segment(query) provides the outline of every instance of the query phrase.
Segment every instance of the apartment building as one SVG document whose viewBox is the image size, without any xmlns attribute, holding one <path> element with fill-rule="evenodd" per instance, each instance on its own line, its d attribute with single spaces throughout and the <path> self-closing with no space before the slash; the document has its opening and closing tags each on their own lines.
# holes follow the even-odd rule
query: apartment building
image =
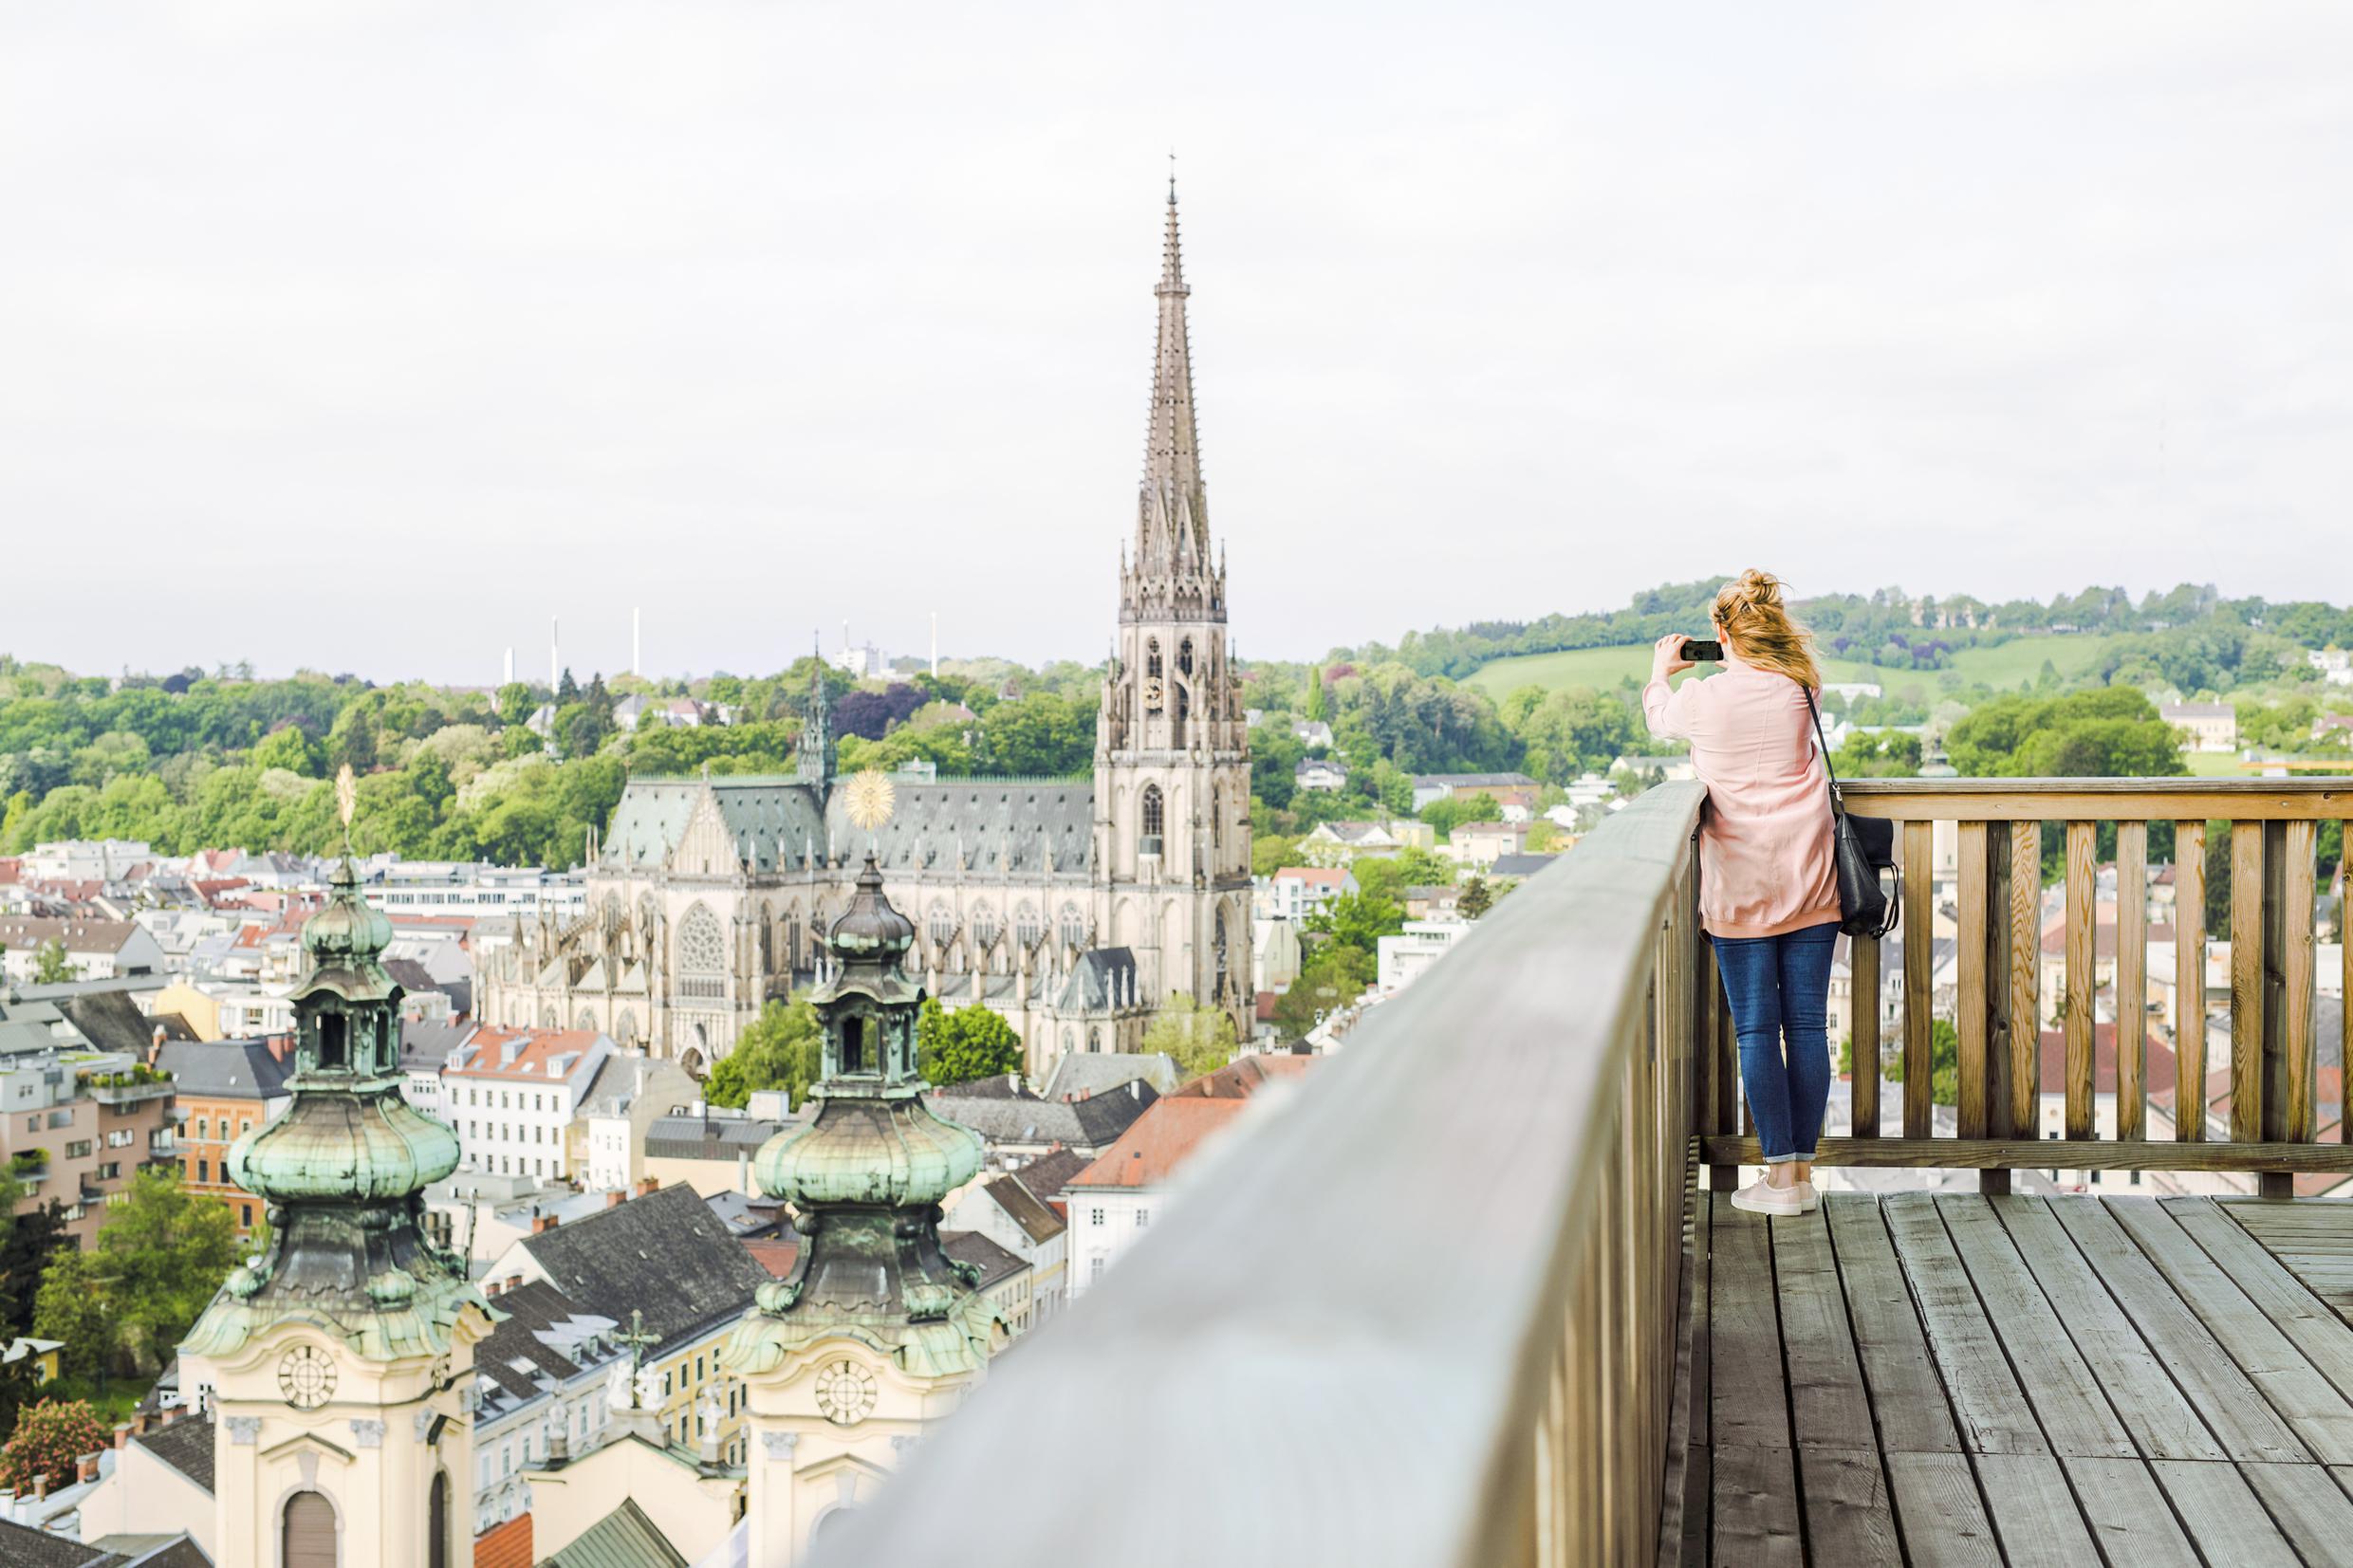
<svg viewBox="0 0 2353 1568">
<path fill-rule="evenodd" d="M 454 1052 L 441 1073 L 443 1113 L 459 1135 L 463 1170 L 568 1180 L 576 1175 L 571 1127 L 602 1066 L 617 1050 L 610 1037 L 593 1030 L 479 1029 Z"/>
</svg>

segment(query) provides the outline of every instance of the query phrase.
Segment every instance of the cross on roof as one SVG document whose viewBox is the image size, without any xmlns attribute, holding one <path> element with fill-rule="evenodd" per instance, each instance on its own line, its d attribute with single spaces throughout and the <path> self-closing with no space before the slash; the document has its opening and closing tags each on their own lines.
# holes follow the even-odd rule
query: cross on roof
<svg viewBox="0 0 2353 1568">
<path fill-rule="evenodd" d="M 660 1343 L 659 1336 L 644 1331 L 642 1327 L 642 1311 L 633 1308 L 631 1316 L 631 1332 L 615 1336 L 616 1341 L 629 1348 L 633 1378 L 641 1366 L 643 1348 Z"/>
</svg>

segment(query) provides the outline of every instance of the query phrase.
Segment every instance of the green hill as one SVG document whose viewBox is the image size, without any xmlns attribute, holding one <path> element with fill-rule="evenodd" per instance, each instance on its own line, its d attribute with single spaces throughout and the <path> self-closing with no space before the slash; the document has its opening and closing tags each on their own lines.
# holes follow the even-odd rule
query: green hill
<svg viewBox="0 0 2353 1568">
<path fill-rule="evenodd" d="M 1893 692 L 1908 684 L 1925 692 L 1936 691 L 1948 672 L 1966 683 L 2010 689 L 2034 679 L 2047 659 L 2064 680 L 2079 676 L 2098 663 L 2109 636 L 2039 634 L 2021 636 L 2003 644 L 1961 650 L 1954 655 L 1949 672 L 1888 669 L 1854 659 L 1825 659 L 1828 678 L 1839 681 L 1878 681 Z M 1503 658 L 1481 667 L 1466 682 L 1498 700 L 1518 688 L 1531 684 L 1549 690 L 1582 687 L 1610 688 L 1626 679 L 1642 680 L 1650 666 L 1651 647 L 1635 644 Z"/>
</svg>

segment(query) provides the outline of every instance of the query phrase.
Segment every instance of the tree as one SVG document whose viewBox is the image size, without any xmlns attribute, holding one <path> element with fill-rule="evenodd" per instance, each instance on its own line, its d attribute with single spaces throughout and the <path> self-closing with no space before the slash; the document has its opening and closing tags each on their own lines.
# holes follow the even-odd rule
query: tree
<svg viewBox="0 0 2353 1568">
<path fill-rule="evenodd" d="M 72 1482 L 79 1459 L 107 1446 L 108 1433 L 87 1402 L 44 1399 L 19 1414 L 7 1446 L 0 1449 L 0 1485 L 28 1495 L 37 1480 L 45 1477 L 52 1489 Z"/>
<path fill-rule="evenodd" d="M 1931 1032 L 1931 1098 L 1934 1104 L 1948 1105 L 1957 1104 L 1958 1062 L 1958 1040 L 1956 1026 L 1946 1019 L 1932 1020 Z M 1890 1082 L 1903 1082 L 1904 1065 L 1899 1048 L 1882 1066 L 1881 1075 Z"/>
<path fill-rule="evenodd" d="M 2143 693 L 2130 688 L 2103 688 L 2055 696 L 2001 696 L 1976 709 L 1954 726 L 1947 740 L 1952 764 L 1963 775 L 1989 777 L 2082 776 L 2168 776 L 2185 771 L 2175 735 Z"/>
<path fill-rule="evenodd" d="M 1493 889 L 1483 875 L 1474 873 L 1462 888 L 1457 897 L 1456 910 L 1468 920 L 1477 920 L 1491 910 L 1494 901 Z"/>
<path fill-rule="evenodd" d="M 979 1002 L 950 1012 L 936 1000 L 927 998 L 917 1021 L 917 1067 L 924 1080 L 936 1087 L 1021 1071 L 1026 1062 L 1021 1038 L 1000 1014 Z"/>
<path fill-rule="evenodd" d="M 70 982 L 79 978 L 79 972 L 60 939 L 51 938 L 43 942 L 36 950 L 32 983 L 36 985 L 53 985 Z"/>
<path fill-rule="evenodd" d="M 1373 982 L 1376 965 L 1370 952 L 1345 944 L 1325 944 L 1309 958 L 1290 987 L 1278 998 L 1273 1010 L 1273 1022 L 1282 1032 L 1293 1039 L 1304 1038 L 1331 1013 L 1356 1001 Z"/>
<path fill-rule="evenodd" d="M 33 1332 L 35 1301 L 47 1262 L 64 1241 L 65 1225 L 61 1202 L 52 1198 L 48 1203 L 7 1216 L 0 1233 L 0 1332 L 11 1339 Z"/>
<path fill-rule="evenodd" d="M 1239 1042 L 1232 1016 L 1221 1008 L 1203 1005 L 1186 993 L 1173 993 L 1148 1025 L 1139 1048 L 1144 1053 L 1165 1053 L 1175 1061 L 1182 1076 L 1189 1079 L 1216 1070 L 1231 1061 Z"/>
<path fill-rule="evenodd" d="M 36 1333 L 67 1341 L 67 1354 L 102 1377 L 118 1362 L 141 1370 L 160 1365 L 212 1299 L 238 1257 L 234 1218 L 225 1201 L 185 1190 L 176 1166 L 139 1171 L 119 1203 L 110 1206 L 90 1252 L 60 1251 L 50 1259 L 36 1303 Z"/>
<path fill-rule="evenodd" d="M 1496 821 L 1500 815 L 1500 805 L 1491 794 L 1481 792 L 1467 800 L 1442 799 L 1432 802 L 1421 811 L 1420 819 L 1436 827 L 1440 837 L 1450 840 L 1453 830 L 1460 824 Z"/>
<path fill-rule="evenodd" d="M 1403 911 L 1388 896 L 1361 890 L 1328 899 L 1306 918 L 1305 931 L 1321 938 L 1318 950 L 1328 945 L 1355 948 L 1369 957 L 1377 952 L 1378 938 L 1403 931 Z"/>
<path fill-rule="evenodd" d="M 703 1087 L 706 1100 L 712 1105 L 741 1109 L 754 1091 L 783 1089 L 791 1107 L 798 1110 L 822 1072 L 823 1049 L 822 1029 L 814 1010 L 804 995 L 789 1002 L 770 1000 L 755 1020 L 741 1032 L 732 1050 L 713 1066 Z"/>
<path fill-rule="evenodd" d="M 289 723 L 267 735 L 251 751 L 251 766 L 265 769 L 274 767 L 283 768 L 304 777 L 316 778 L 324 775 L 325 764 L 325 748 L 299 725 Z"/>
</svg>

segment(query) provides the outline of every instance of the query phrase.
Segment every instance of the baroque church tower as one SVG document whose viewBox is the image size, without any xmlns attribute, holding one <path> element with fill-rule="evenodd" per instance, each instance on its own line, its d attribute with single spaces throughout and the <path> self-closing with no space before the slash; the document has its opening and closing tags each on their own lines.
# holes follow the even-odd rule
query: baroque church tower
<svg viewBox="0 0 2353 1568">
<path fill-rule="evenodd" d="M 1134 950 L 1149 997 L 1183 992 L 1224 1008 L 1245 1040 L 1251 1026 L 1250 763 L 1244 708 L 1232 659 L 1222 548 L 1213 548 L 1196 429 L 1176 198 L 1172 179 L 1167 210 L 1162 273 L 1157 286 L 1158 335 L 1144 463 L 1132 548 L 1121 549 L 1118 638 L 1099 713 L 1096 776 L 1097 856 L 1111 889 L 1111 941 Z"/>
</svg>

